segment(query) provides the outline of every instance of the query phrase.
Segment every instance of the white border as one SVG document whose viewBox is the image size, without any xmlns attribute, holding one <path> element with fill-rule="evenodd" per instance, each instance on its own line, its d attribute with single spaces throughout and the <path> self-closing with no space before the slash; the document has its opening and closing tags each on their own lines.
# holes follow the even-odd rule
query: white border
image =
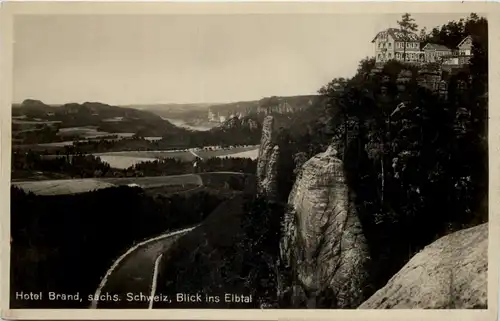
<svg viewBox="0 0 500 321">
<path fill-rule="evenodd" d="M 489 94 L 489 141 L 490 191 L 489 200 L 490 222 L 489 229 L 488 310 L 214 310 L 197 309 L 187 310 L 90 310 L 40 310 L 36 309 L 8 310 L 9 287 L 7 286 L 9 278 L 10 175 L 12 76 L 12 17 L 17 14 L 250 14 L 334 14 L 361 13 L 365 14 L 382 13 L 459 13 L 467 14 L 474 12 L 487 16 L 489 23 L 489 75 L 490 79 L 489 88 L 500 88 L 498 61 L 500 29 L 499 8 L 498 4 L 481 1 L 461 2 L 409 2 L 405 1 L 349 3 L 345 2 L 298 2 L 294 1 L 256 2 L 209 3 L 205 2 L 194 3 L 164 2 L 155 1 L 147 3 L 110 1 L 106 3 L 100 2 L 28 2 L 14 1 L 1 3 L 0 74 L 0 103 L 2 104 L 0 120 L 1 161 L 0 166 L 0 186 L 2 221 L 0 226 L 2 234 L 1 251 L 2 307 L 2 318 L 8 319 L 57 320 L 75 319 L 172 320 L 196 320 L 200 319 L 219 320 L 263 320 L 276 319 L 297 320 L 310 319 L 315 320 L 332 319 L 369 321 L 374 320 L 489 320 L 497 319 L 498 295 L 499 230 L 498 219 L 498 203 L 500 199 L 498 155 L 499 150 L 500 126 L 496 125 L 499 118 L 498 108 L 500 91 L 492 90 Z"/>
</svg>

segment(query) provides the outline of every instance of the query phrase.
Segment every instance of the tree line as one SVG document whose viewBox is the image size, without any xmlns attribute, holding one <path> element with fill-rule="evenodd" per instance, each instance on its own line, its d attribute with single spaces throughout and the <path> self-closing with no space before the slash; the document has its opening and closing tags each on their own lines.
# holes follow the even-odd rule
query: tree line
<svg viewBox="0 0 500 321">
<path fill-rule="evenodd" d="M 125 177 L 159 176 L 166 175 L 176 175 L 194 172 L 193 162 L 182 160 L 175 158 L 164 158 L 153 161 L 143 162 L 133 165 L 125 169 L 119 169 L 111 168 L 109 164 L 103 161 L 97 156 L 86 154 L 74 154 L 58 155 L 49 158 L 37 152 L 29 151 L 25 152 L 12 152 L 12 178 L 19 178 L 34 171 L 62 174 L 69 178 Z M 214 157 L 205 159 L 198 159 L 198 164 L 196 172 L 216 172 L 220 171 L 239 172 L 254 174 L 256 169 L 256 161 L 249 158 Z"/>
</svg>

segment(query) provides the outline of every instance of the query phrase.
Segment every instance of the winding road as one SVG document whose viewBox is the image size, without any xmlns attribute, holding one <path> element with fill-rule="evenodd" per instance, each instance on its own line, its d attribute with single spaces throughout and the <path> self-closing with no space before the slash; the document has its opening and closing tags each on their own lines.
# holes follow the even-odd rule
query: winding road
<svg viewBox="0 0 500 321">
<path fill-rule="evenodd" d="M 154 296 L 159 263 L 163 253 L 182 236 L 199 226 L 199 225 L 187 228 L 164 234 L 140 243 L 132 247 L 116 260 L 103 278 L 99 286 L 94 295 L 94 299 L 91 304 L 90 309 L 139 309 L 152 308 L 152 302 L 148 299 Z M 118 295 L 119 301 L 113 301 L 112 299 L 113 295 Z M 95 299 L 100 297 L 100 301 Z"/>
</svg>

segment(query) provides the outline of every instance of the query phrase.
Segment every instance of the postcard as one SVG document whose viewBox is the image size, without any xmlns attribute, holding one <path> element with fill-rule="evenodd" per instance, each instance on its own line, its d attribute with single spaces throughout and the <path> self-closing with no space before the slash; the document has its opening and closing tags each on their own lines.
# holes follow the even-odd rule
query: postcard
<svg viewBox="0 0 500 321">
<path fill-rule="evenodd" d="M 412 3 L 272 2 L 222 3 L 152 3 L 13 2 L 2 5 L 2 109 L 1 125 L 2 225 L 2 318 L 7 319 L 165 319 L 260 320 L 278 319 L 417 320 L 495 320 L 498 310 L 498 169 L 499 113 L 493 108 L 497 103 L 500 72 L 493 53 L 498 52 L 498 5 L 472 2 Z"/>
</svg>

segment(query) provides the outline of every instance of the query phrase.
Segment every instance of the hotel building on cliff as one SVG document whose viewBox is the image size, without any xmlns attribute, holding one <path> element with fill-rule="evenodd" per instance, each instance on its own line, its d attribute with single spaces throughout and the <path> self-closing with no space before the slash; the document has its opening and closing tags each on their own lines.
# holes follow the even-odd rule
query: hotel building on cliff
<svg viewBox="0 0 500 321">
<path fill-rule="evenodd" d="M 374 48 L 375 59 L 377 64 L 383 64 L 390 60 L 404 61 L 408 63 L 421 64 L 436 62 L 448 67 L 460 67 L 468 63 L 472 55 L 471 51 L 472 47 L 472 38 L 469 36 L 465 37 L 455 48 L 449 48 L 441 44 L 427 43 L 422 42 L 420 38 L 417 34 L 411 32 L 405 33 L 398 29 L 392 27 L 378 33 L 372 41 Z"/>
</svg>

